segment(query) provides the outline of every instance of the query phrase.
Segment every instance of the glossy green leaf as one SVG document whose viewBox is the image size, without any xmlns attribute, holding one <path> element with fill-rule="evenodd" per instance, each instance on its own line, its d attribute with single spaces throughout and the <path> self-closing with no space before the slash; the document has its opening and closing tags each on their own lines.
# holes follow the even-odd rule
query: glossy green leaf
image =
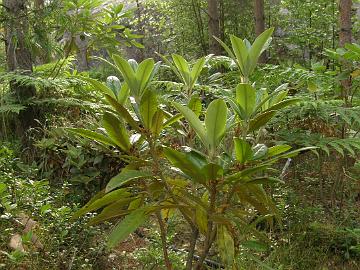
<svg viewBox="0 0 360 270">
<path fill-rule="evenodd" d="M 247 142 L 238 138 L 234 138 L 234 140 L 235 156 L 237 161 L 242 164 L 251 159 L 253 155 L 252 148 L 251 150 L 251 145 Z"/>
<path fill-rule="evenodd" d="M 217 148 L 223 137 L 225 133 L 226 128 L 227 112 L 227 107 L 225 102 L 221 99 L 218 99 L 211 102 L 208 107 L 205 117 L 205 121 L 207 141 L 210 145 L 210 148 L 214 150 Z"/>
<path fill-rule="evenodd" d="M 225 268 L 230 269 L 231 269 L 234 263 L 235 253 L 235 251 L 234 240 L 232 236 L 225 225 L 218 225 L 217 228 L 217 244 L 222 260 L 227 267 Z"/>
<path fill-rule="evenodd" d="M 127 84 L 125 83 L 124 83 L 121 88 L 117 96 L 117 101 L 122 105 L 124 105 L 128 98 L 130 93 L 130 90 Z"/>
<path fill-rule="evenodd" d="M 120 199 L 109 205 L 105 207 L 104 207 L 100 214 L 97 215 L 90 220 L 88 224 L 90 225 L 94 225 L 112 218 L 125 216 L 131 212 L 127 208 L 129 204 L 130 203 L 138 198 L 139 197 L 127 197 L 129 198 Z"/>
<path fill-rule="evenodd" d="M 152 72 L 154 68 L 154 60 L 152 59 L 146 59 L 140 63 L 136 72 L 136 80 L 139 91 L 139 95 L 143 94 L 142 93 L 146 88 L 149 82 L 149 80 L 152 74 Z"/>
<path fill-rule="evenodd" d="M 130 147 L 131 147 L 129 137 L 125 128 L 122 122 L 116 117 L 112 114 L 107 112 L 105 112 L 103 116 L 103 125 L 108 135 L 114 143 L 118 146 L 124 151 L 129 151 Z"/>
<path fill-rule="evenodd" d="M 217 43 L 218 41 L 221 45 L 223 47 L 230 57 L 231 58 L 235 61 L 236 61 L 236 57 L 230 48 L 222 41 L 218 38 L 214 36 L 213 37 L 216 41 L 217 39 Z"/>
<path fill-rule="evenodd" d="M 249 84 L 243 83 L 241 83 L 237 85 L 236 90 L 236 100 L 237 104 L 241 107 L 245 114 L 246 120 L 250 117 L 254 110 L 256 103 L 256 92 L 254 88 Z"/>
<path fill-rule="evenodd" d="M 278 155 L 283 153 L 291 149 L 291 146 L 285 144 L 283 145 L 277 145 L 269 148 L 268 151 L 268 156 L 270 157 Z"/>
<path fill-rule="evenodd" d="M 158 135 L 159 135 L 163 128 L 164 117 L 164 112 L 162 110 L 158 109 L 154 115 L 152 120 L 151 131 L 153 134 Z"/>
<path fill-rule="evenodd" d="M 173 149 L 167 147 L 163 150 L 166 157 L 171 163 L 174 166 L 180 170 L 186 175 L 191 178 L 194 182 L 204 183 L 204 177 L 201 173 L 201 168 L 199 165 L 198 161 L 193 159 L 193 157 L 189 157 L 186 153 L 183 153 Z"/>
<path fill-rule="evenodd" d="M 201 174 L 204 175 L 207 181 L 218 179 L 218 178 L 223 176 L 223 169 L 220 165 L 212 163 L 209 163 L 201 168 Z"/>
<path fill-rule="evenodd" d="M 249 71 L 249 75 L 253 72 L 255 68 L 259 58 L 264 48 L 271 36 L 274 30 L 274 28 L 270 28 L 266 30 L 263 33 L 258 36 L 251 47 L 249 51 L 249 58 L 251 65 L 250 63 Z"/>
<path fill-rule="evenodd" d="M 153 118 L 155 114 L 158 109 L 158 104 L 156 94 L 152 91 L 146 91 L 141 98 L 140 105 L 140 112 L 142 119 L 144 127 L 150 130 L 152 126 L 153 120 Z"/>
<path fill-rule="evenodd" d="M 103 144 L 111 146 L 117 146 L 110 138 L 99 133 L 91 131 L 85 129 L 75 128 L 66 128 L 66 130 L 77 135 L 79 135 L 86 138 L 91 139 Z"/>
<path fill-rule="evenodd" d="M 247 77 L 249 74 L 248 60 L 249 54 L 245 44 L 243 40 L 235 36 L 231 35 L 230 38 L 232 46 L 232 48 L 236 56 L 238 65 L 242 75 Z"/>
<path fill-rule="evenodd" d="M 268 147 L 264 144 L 259 144 L 255 145 L 252 149 L 253 153 L 253 158 L 254 160 L 259 159 L 260 159 L 266 156 L 268 152 Z"/>
<path fill-rule="evenodd" d="M 257 115 L 255 118 L 250 121 L 249 126 L 248 132 L 252 132 L 255 131 L 264 126 L 269 122 L 276 113 L 276 111 L 266 111 L 262 113 Z"/>
<path fill-rule="evenodd" d="M 124 240 L 133 232 L 147 220 L 148 216 L 147 211 L 146 213 L 147 208 L 140 208 L 136 210 L 135 210 L 125 217 L 121 222 L 117 224 L 110 234 L 109 236 L 108 245 L 111 248 L 115 247 L 118 243 Z"/>
<path fill-rule="evenodd" d="M 198 79 L 199 76 L 206 62 L 205 57 L 201 57 L 203 58 L 198 59 L 194 65 L 191 71 L 191 75 L 190 73 L 191 79 L 191 83 L 190 87 L 192 88 L 195 84 Z"/>
<path fill-rule="evenodd" d="M 114 93 L 109 87 L 102 83 L 94 79 L 89 78 L 85 77 L 77 77 L 80 78 L 80 79 L 90 83 L 95 89 L 100 91 L 101 92 L 105 95 L 107 95 L 111 96 L 111 97 L 116 99 L 116 97 Z"/>
<path fill-rule="evenodd" d="M 125 184 L 133 180 L 145 178 L 150 178 L 154 176 L 151 173 L 144 171 L 125 169 L 124 168 L 121 172 L 110 180 L 106 187 L 106 192 L 108 192 Z"/>
<path fill-rule="evenodd" d="M 181 56 L 176 54 L 172 54 L 173 61 L 179 72 L 184 82 L 187 86 L 191 86 L 191 77 L 189 65 L 187 61 Z"/>
<path fill-rule="evenodd" d="M 116 100 L 107 95 L 105 97 L 110 104 L 129 125 L 134 129 L 139 132 L 141 132 L 140 128 L 138 124 L 130 114 L 127 109 Z"/>
<path fill-rule="evenodd" d="M 105 195 L 92 202 L 89 204 L 87 204 L 75 213 L 72 218 L 76 218 L 92 211 L 94 211 L 112 203 L 117 200 L 125 198 L 130 196 L 130 194 L 127 189 L 119 189 Z"/>
<path fill-rule="evenodd" d="M 180 112 L 189 123 L 190 125 L 195 131 L 205 146 L 208 147 L 208 143 L 206 133 L 206 131 L 202 123 L 198 118 L 196 114 L 190 109 L 178 103 L 174 103 L 175 108 Z"/>
<path fill-rule="evenodd" d="M 300 100 L 301 99 L 294 98 L 292 99 L 290 99 L 282 101 L 271 106 L 268 110 L 272 110 L 274 111 L 284 108 L 288 106 L 293 105 L 299 102 Z"/>
<path fill-rule="evenodd" d="M 262 164 L 248 168 L 236 173 L 230 175 L 225 178 L 227 183 L 237 182 L 242 180 L 246 177 L 250 176 L 256 173 L 262 172 L 268 168 L 269 166 L 269 164 Z"/>
<path fill-rule="evenodd" d="M 138 91 L 135 72 L 129 63 L 119 55 L 114 54 L 112 57 L 116 65 L 122 74 L 125 81 L 129 87 L 131 92 L 133 96 L 139 96 L 140 93 Z"/>
<path fill-rule="evenodd" d="M 183 116 L 183 115 L 179 113 L 179 114 L 174 115 L 164 122 L 166 123 L 163 124 L 163 128 L 165 128 L 172 125 L 173 124 L 177 122 L 184 117 Z"/>
<path fill-rule="evenodd" d="M 199 117 L 201 113 L 202 109 L 202 104 L 199 96 L 197 95 L 192 95 L 188 104 L 188 107 Z"/>
</svg>

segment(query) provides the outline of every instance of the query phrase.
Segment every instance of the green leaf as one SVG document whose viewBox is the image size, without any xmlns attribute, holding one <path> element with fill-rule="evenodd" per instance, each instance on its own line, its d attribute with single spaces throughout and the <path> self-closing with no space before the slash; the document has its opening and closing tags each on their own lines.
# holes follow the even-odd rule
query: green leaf
<svg viewBox="0 0 360 270">
<path fill-rule="evenodd" d="M 166 157 L 172 164 L 173 165 L 180 170 L 194 181 L 200 183 L 205 183 L 205 181 L 204 177 L 201 173 L 201 164 L 199 164 L 199 160 L 194 160 L 194 157 L 185 153 L 180 152 L 170 148 L 167 147 L 163 149 L 163 150 Z"/>
<path fill-rule="evenodd" d="M 125 83 L 124 83 L 121 88 L 117 96 L 117 101 L 122 105 L 124 105 L 128 98 L 130 93 L 130 90 L 127 84 Z"/>
<path fill-rule="evenodd" d="M 259 104 L 258 103 L 255 109 L 254 108 L 254 113 L 255 113 L 260 109 L 262 108 L 264 104 L 268 103 L 267 109 L 269 109 L 269 105 L 270 106 L 272 101 L 274 100 L 278 100 L 278 97 L 282 95 L 283 95 L 284 92 L 286 96 L 288 92 L 283 90 L 286 89 L 288 85 L 289 84 L 283 84 L 281 85 L 271 93 L 264 97 L 263 98 Z M 270 101 L 268 100 L 273 99 Z M 275 103 L 277 103 L 276 101 Z"/>
<path fill-rule="evenodd" d="M 207 213 L 200 205 L 196 204 L 195 207 L 195 221 L 198 228 L 201 233 L 205 235 L 207 231 L 207 227 L 208 223 Z"/>
<path fill-rule="evenodd" d="M 147 208 L 140 208 L 136 210 L 135 210 L 128 215 L 118 224 L 115 227 L 112 231 L 109 236 L 108 245 L 112 249 L 115 245 L 124 240 L 133 232 L 147 220 L 148 216 L 147 211 L 146 213 Z"/>
<path fill-rule="evenodd" d="M 250 63 L 249 71 L 249 75 L 253 72 L 255 68 L 259 58 L 264 48 L 264 47 L 270 38 L 274 30 L 274 28 L 269 28 L 257 37 L 250 49 L 249 52 L 249 58 L 251 65 Z"/>
<path fill-rule="evenodd" d="M 135 121 L 126 108 L 117 101 L 111 97 L 107 95 L 105 97 L 110 104 L 131 127 L 135 130 L 139 132 L 141 132 L 140 127 L 139 127 L 137 122 Z"/>
<path fill-rule="evenodd" d="M 163 128 L 167 127 L 178 121 L 183 118 L 183 115 L 179 113 L 179 114 L 174 115 L 169 118 L 163 125 Z"/>
<path fill-rule="evenodd" d="M 79 135 L 86 138 L 91 139 L 103 144 L 111 146 L 117 146 L 111 139 L 99 133 L 91 131 L 85 129 L 75 128 L 66 128 L 66 130 L 77 135 Z"/>
<path fill-rule="evenodd" d="M 284 100 L 271 106 L 268 110 L 270 110 L 275 111 L 291 105 L 293 105 L 299 102 L 300 100 L 301 99 L 294 98 L 292 99 Z"/>
<path fill-rule="evenodd" d="M 218 225 L 217 230 L 217 241 L 218 249 L 219 249 L 222 260 L 227 267 L 225 268 L 229 269 L 233 266 L 235 255 L 235 250 L 234 241 L 232 236 L 225 225 Z"/>
<path fill-rule="evenodd" d="M 125 128 L 122 122 L 116 117 L 112 114 L 107 112 L 105 112 L 103 116 L 103 125 L 108 135 L 114 143 L 120 147 L 123 151 L 129 151 L 130 147 L 131 147 L 129 137 Z"/>
<path fill-rule="evenodd" d="M 153 120 L 153 118 L 155 114 L 158 109 L 158 104 L 156 94 L 152 91 L 146 91 L 141 98 L 140 105 L 140 112 L 142 119 L 144 127 L 150 130 L 152 126 Z"/>
<path fill-rule="evenodd" d="M 101 212 L 101 213 L 92 218 L 88 223 L 88 225 L 94 225 L 112 218 L 117 217 L 123 216 L 130 213 L 130 212 L 127 208 L 128 204 L 137 199 L 139 197 L 129 197 L 122 199 L 118 200 L 111 204 L 105 207 Z"/>
<path fill-rule="evenodd" d="M 278 161 L 280 159 L 289 158 L 293 157 L 297 155 L 302 151 L 305 151 L 317 149 L 319 147 L 315 147 L 311 146 L 309 147 L 305 147 L 288 152 L 278 155 L 264 162 L 263 164 L 269 165 L 273 163 Z"/>
<path fill-rule="evenodd" d="M 85 214 L 103 207 L 112 203 L 115 201 L 120 199 L 129 197 L 131 195 L 128 191 L 127 189 L 120 189 L 107 194 L 106 194 L 102 197 L 93 201 L 92 201 L 88 204 L 87 204 L 75 213 L 72 218 L 76 218 Z"/>
<path fill-rule="evenodd" d="M 163 128 L 164 117 L 165 117 L 164 113 L 161 109 L 157 110 L 153 117 L 152 122 L 151 128 L 151 132 L 157 136 L 159 135 Z"/>
<path fill-rule="evenodd" d="M 228 54 L 234 61 L 236 61 L 236 57 L 229 47 L 222 41 L 218 38 L 214 36 L 213 37 L 214 39 L 218 41 Z"/>
<path fill-rule="evenodd" d="M 202 109 L 202 104 L 199 96 L 197 95 L 192 95 L 188 104 L 188 107 L 199 117 L 201 113 Z"/>
<path fill-rule="evenodd" d="M 79 76 L 78 78 L 84 81 L 88 82 L 97 90 L 101 91 L 104 95 L 108 95 L 115 99 L 116 99 L 116 97 L 113 91 L 108 87 L 104 84 L 94 79 Z"/>
<path fill-rule="evenodd" d="M 257 252 L 264 252 L 268 250 L 268 246 L 265 244 L 261 242 L 253 240 L 249 240 L 242 243 L 242 245 L 246 248 L 253 250 Z"/>
<path fill-rule="evenodd" d="M 204 175 L 207 181 L 218 179 L 218 178 L 223 176 L 223 169 L 220 165 L 212 163 L 209 163 L 201 168 L 201 174 Z"/>
<path fill-rule="evenodd" d="M 203 125 L 194 112 L 190 109 L 189 108 L 182 105 L 174 102 L 174 105 L 177 110 L 182 114 L 189 123 L 190 125 L 195 131 L 204 145 L 209 148 L 206 134 L 206 131 Z"/>
<path fill-rule="evenodd" d="M 210 103 L 206 112 L 205 121 L 207 141 L 210 145 L 210 147 L 213 151 L 217 148 L 223 137 L 225 133 L 226 128 L 227 112 L 227 107 L 225 102 L 221 99 L 217 99 Z"/>
<path fill-rule="evenodd" d="M 248 132 L 252 132 L 266 125 L 271 119 L 274 115 L 275 115 L 276 111 L 266 111 L 258 115 L 253 119 L 251 120 L 249 124 L 249 128 Z"/>
<path fill-rule="evenodd" d="M 148 84 L 154 68 L 154 60 L 152 59 L 146 59 L 140 63 L 137 70 L 136 74 L 136 78 L 137 84 L 139 91 L 139 95 L 143 94 L 142 93 L 146 88 Z"/>
<path fill-rule="evenodd" d="M 119 55 L 114 54 L 112 57 L 116 65 L 120 71 L 125 81 L 129 87 L 132 94 L 133 95 L 137 97 L 140 95 L 139 90 L 137 86 L 136 76 L 134 71 L 128 62 Z"/>
<path fill-rule="evenodd" d="M 235 36 L 231 35 L 230 38 L 232 46 L 232 48 L 236 56 L 238 65 L 242 75 L 247 77 L 251 74 L 249 74 L 248 57 L 249 57 L 248 50 L 243 40 Z"/>
<path fill-rule="evenodd" d="M 291 146 L 285 144 L 283 145 L 277 145 L 269 148 L 268 151 L 268 156 L 270 157 L 278 155 L 283 153 L 291 149 Z"/>
<path fill-rule="evenodd" d="M 241 107 L 245 114 L 246 120 L 250 117 L 254 110 L 256 103 L 256 93 L 254 88 L 249 84 L 243 83 L 241 83 L 237 85 L 236 90 L 236 100 L 237 104 Z"/>
<path fill-rule="evenodd" d="M 190 87 L 192 88 L 195 84 L 204 66 L 206 61 L 205 62 L 205 57 L 201 57 L 203 58 L 198 59 L 196 63 L 194 65 L 191 71 L 191 75 L 190 73 L 191 79 L 191 83 Z"/>
<path fill-rule="evenodd" d="M 244 164 L 244 163 L 252 158 L 253 154 L 251 147 L 251 145 L 245 141 L 238 138 L 234 138 L 234 142 L 235 154 L 236 159 L 239 163 Z"/>
<path fill-rule="evenodd" d="M 133 170 L 127 169 L 123 169 L 121 172 L 110 180 L 106 187 L 106 192 L 108 192 L 114 189 L 122 186 L 130 181 L 138 179 L 145 178 L 154 177 L 151 173 L 143 171 Z"/>
<path fill-rule="evenodd" d="M 225 179 L 227 180 L 224 182 L 228 183 L 237 182 L 244 179 L 245 177 L 250 176 L 256 173 L 261 172 L 267 169 L 269 165 L 269 164 L 262 164 L 255 166 L 245 169 L 241 171 L 228 176 Z"/>
<path fill-rule="evenodd" d="M 267 155 L 268 151 L 268 147 L 264 144 L 259 144 L 255 145 L 252 149 L 252 150 L 254 154 L 253 153 L 253 158 L 254 160 L 262 158 Z"/>
<path fill-rule="evenodd" d="M 284 90 L 279 92 L 271 98 L 269 106 L 270 107 L 277 103 L 278 103 L 284 100 L 284 99 L 288 94 L 288 90 Z"/>
<path fill-rule="evenodd" d="M 172 56 L 174 63 L 178 70 L 182 78 L 185 85 L 190 86 L 191 86 L 191 76 L 188 62 L 181 56 L 176 54 L 172 54 Z"/>
</svg>

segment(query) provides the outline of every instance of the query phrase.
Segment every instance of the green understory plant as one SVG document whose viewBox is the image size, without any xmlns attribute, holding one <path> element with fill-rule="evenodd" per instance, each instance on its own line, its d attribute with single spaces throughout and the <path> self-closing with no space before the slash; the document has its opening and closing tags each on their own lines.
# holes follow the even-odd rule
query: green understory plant
<svg viewBox="0 0 360 270">
<path fill-rule="evenodd" d="M 279 174 L 272 166 L 281 159 L 291 157 L 308 148 L 290 151 L 291 147 L 283 144 L 270 146 L 260 143 L 262 130 L 280 109 L 298 101 L 294 99 L 285 99 L 287 95 L 286 85 L 281 86 L 270 94 L 263 90 L 257 90 L 249 83 L 248 78 L 254 70 L 258 58 L 269 40 L 272 30 L 268 30 L 251 45 L 233 37 L 233 50 L 236 54 L 241 80 L 231 97 L 226 99 L 220 98 L 213 100 L 203 111 L 201 101 L 199 106 L 192 107 L 190 101 L 187 105 L 176 102 L 163 103 L 151 83 L 157 66 L 152 59 L 147 59 L 138 64 L 133 60 L 126 61 L 118 55 L 113 55 L 113 66 L 124 80 L 116 93 L 108 86 L 92 79 L 84 79 L 104 94 L 106 101 L 111 107 L 103 113 L 102 128 L 99 132 L 84 129 L 68 128 L 70 132 L 89 138 L 119 152 L 119 158 L 129 164 L 111 179 L 106 188 L 90 200 L 74 217 L 80 216 L 89 212 L 101 210 L 89 223 L 93 224 L 116 218 L 122 218 L 109 235 L 108 245 L 112 248 L 152 217 L 156 219 L 159 226 L 164 259 L 166 269 L 173 269 L 169 256 L 166 217 L 173 216 L 181 217 L 187 224 L 191 234 L 187 248 L 186 269 L 202 269 L 203 263 L 213 249 L 221 257 L 223 265 L 228 269 L 239 269 L 236 258 L 239 254 L 239 246 L 246 240 L 257 240 L 266 241 L 266 237 L 255 228 L 258 222 L 266 220 L 271 224 L 277 216 L 276 206 L 265 190 L 265 186 L 280 183 Z M 177 65 L 177 71 L 190 89 L 196 79 L 188 67 L 180 69 Z M 194 262 L 194 254 L 198 255 L 198 261 Z M 198 65 L 202 66 L 203 60 L 198 60 Z"/>
</svg>

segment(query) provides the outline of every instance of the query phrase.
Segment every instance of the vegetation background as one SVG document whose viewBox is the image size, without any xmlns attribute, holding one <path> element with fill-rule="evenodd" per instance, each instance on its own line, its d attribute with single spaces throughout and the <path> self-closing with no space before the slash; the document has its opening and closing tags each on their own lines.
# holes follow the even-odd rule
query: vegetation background
<svg viewBox="0 0 360 270">
<path fill-rule="evenodd" d="M 0 269 L 324 269 L 360 269 L 360 44 L 360 2 L 356 0 L 128 0 L 1 0 L 0 5 L 0 201 Z"/>
</svg>

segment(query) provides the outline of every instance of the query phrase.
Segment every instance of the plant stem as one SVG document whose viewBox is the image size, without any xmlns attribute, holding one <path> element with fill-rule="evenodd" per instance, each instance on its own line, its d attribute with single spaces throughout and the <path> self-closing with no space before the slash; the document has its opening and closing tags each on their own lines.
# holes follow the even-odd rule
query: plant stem
<svg viewBox="0 0 360 270">
<path fill-rule="evenodd" d="M 209 214 L 208 215 L 208 217 L 207 232 L 204 244 L 204 248 L 199 260 L 198 261 L 195 267 L 195 269 L 201 269 L 201 266 L 206 258 L 208 254 L 216 235 L 216 230 L 214 229 L 213 222 L 211 219 Z M 217 195 L 216 186 L 217 182 L 215 181 L 210 181 L 210 205 L 208 214 L 209 213 L 214 213 L 215 213 L 216 193 Z"/>
<path fill-rule="evenodd" d="M 172 266 L 168 255 L 167 246 L 167 242 L 166 237 L 167 233 L 166 226 L 161 216 L 161 215 L 160 211 L 157 211 L 156 214 L 158 221 L 160 229 L 160 233 L 161 237 L 162 247 L 164 259 L 165 265 L 167 270 L 172 270 Z"/>
<path fill-rule="evenodd" d="M 192 234 L 190 244 L 190 248 L 188 254 L 187 260 L 186 267 L 187 270 L 192 270 L 192 267 L 193 259 L 195 251 L 196 244 L 199 234 L 199 233 L 198 229 L 194 226 L 192 229 Z"/>
</svg>

